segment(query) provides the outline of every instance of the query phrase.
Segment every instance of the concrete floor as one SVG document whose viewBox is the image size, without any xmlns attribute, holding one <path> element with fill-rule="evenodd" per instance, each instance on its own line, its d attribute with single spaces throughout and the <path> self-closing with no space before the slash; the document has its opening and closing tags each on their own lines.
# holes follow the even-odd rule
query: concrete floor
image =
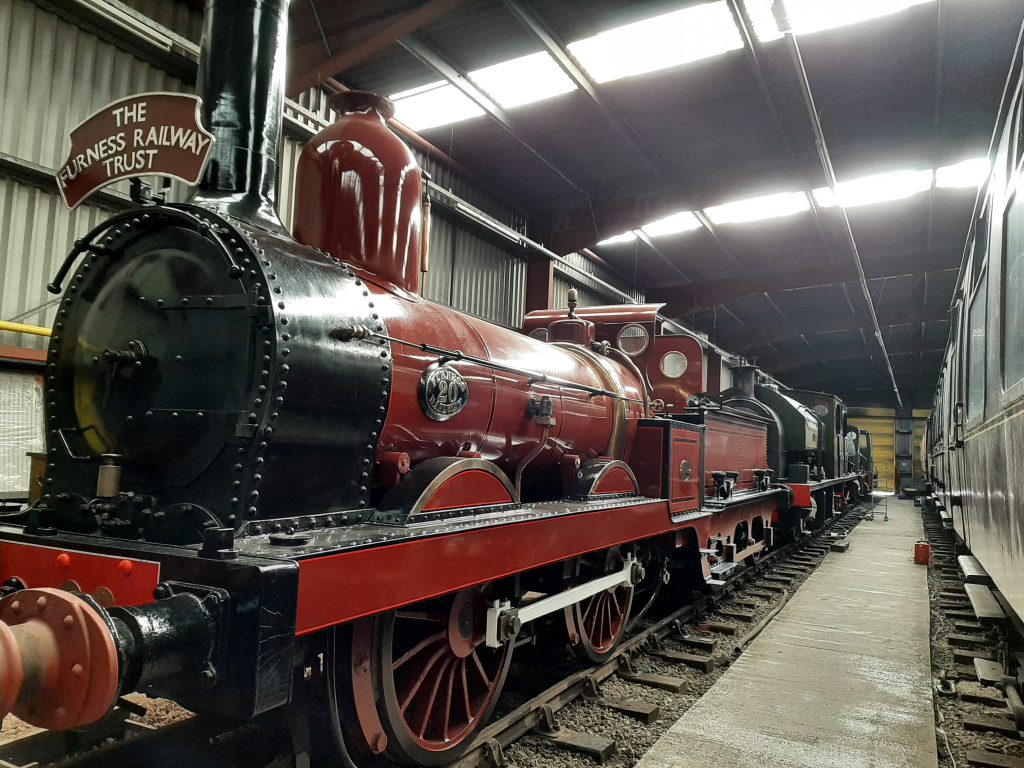
<svg viewBox="0 0 1024 768">
<path fill-rule="evenodd" d="M 877 506 L 875 520 L 862 522 L 851 534 L 849 551 L 829 554 L 784 608 L 710 690 L 654 746 L 636 768 L 707 768 L 708 764 L 738 768 L 934 768 L 937 764 L 931 685 L 927 569 L 913 563 L 914 542 L 923 537 L 919 508 L 890 497 L 888 501 L 889 522 L 883 522 L 883 502 Z"/>
</svg>

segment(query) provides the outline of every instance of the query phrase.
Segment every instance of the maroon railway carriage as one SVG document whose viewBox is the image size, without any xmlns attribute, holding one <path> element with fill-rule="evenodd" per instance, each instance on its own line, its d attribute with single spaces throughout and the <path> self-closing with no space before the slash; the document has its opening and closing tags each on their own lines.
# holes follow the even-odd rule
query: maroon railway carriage
<svg viewBox="0 0 1024 768">
<path fill-rule="evenodd" d="M 720 390 L 721 364 L 692 336 L 664 334 L 654 306 L 554 310 L 530 315 L 523 335 L 426 301 L 417 293 L 424 246 L 420 173 L 409 150 L 384 126 L 390 105 L 372 94 L 345 94 L 336 102 L 343 118 L 309 143 L 300 159 L 295 237 L 284 231 L 272 208 L 282 97 L 285 0 L 213 0 L 208 5 L 199 83 L 205 123 L 217 137 L 213 158 L 191 204 L 148 204 L 112 218 L 79 240 L 53 290 L 80 257 L 58 308 L 46 369 L 47 468 L 40 500 L 0 523 L 0 709 L 47 728 L 77 728 L 101 720 L 124 692 L 139 690 L 176 699 L 193 710 L 245 720 L 286 707 L 306 707 L 316 732 L 312 749 L 361 761 L 438 764 L 468 746 L 498 698 L 515 646 L 532 638 L 557 636 L 585 659 L 604 659 L 659 592 L 680 598 L 772 545 L 778 521 L 793 530 L 811 505 L 792 511 L 793 489 L 775 482 L 768 456 L 771 420 L 709 401 L 691 407 L 691 397 Z"/>
</svg>

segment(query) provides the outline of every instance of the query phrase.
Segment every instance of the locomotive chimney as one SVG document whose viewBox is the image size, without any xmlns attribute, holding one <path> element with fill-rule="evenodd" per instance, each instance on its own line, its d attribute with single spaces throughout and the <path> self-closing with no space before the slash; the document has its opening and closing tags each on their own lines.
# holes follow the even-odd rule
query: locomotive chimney
<svg viewBox="0 0 1024 768">
<path fill-rule="evenodd" d="M 275 191 L 284 99 L 284 88 L 289 0 L 207 0 L 196 90 L 202 100 L 202 122 L 217 137 L 210 159 L 194 199 L 195 203 L 211 203 L 222 212 L 276 232 L 285 232 L 275 209 Z"/>
<path fill-rule="evenodd" d="M 743 362 L 733 368 L 733 379 L 735 387 L 738 389 L 741 397 L 750 399 L 754 399 L 755 395 L 755 378 L 756 366 Z"/>
</svg>

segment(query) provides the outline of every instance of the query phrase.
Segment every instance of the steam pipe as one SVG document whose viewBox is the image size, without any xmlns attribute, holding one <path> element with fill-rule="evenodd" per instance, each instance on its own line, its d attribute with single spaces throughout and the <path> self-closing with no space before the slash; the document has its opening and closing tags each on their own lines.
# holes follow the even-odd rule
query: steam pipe
<svg viewBox="0 0 1024 768">
<path fill-rule="evenodd" d="M 549 434 L 549 426 L 545 425 L 542 431 L 542 435 L 536 446 L 525 456 L 518 463 L 515 471 L 514 486 L 517 501 L 521 501 L 522 481 L 523 473 L 526 468 L 543 450 L 546 446 Z"/>
<path fill-rule="evenodd" d="M 643 398 L 644 417 L 648 417 L 651 413 L 651 400 L 653 396 L 653 389 L 647 377 L 640 370 L 636 365 L 633 360 L 615 347 L 609 347 L 608 352 L 609 356 L 616 360 L 634 374 L 640 382 Z"/>
<path fill-rule="evenodd" d="M 430 231 L 431 233 L 431 202 L 428 194 L 424 193 L 422 204 L 421 254 L 420 259 L 420 271 L 426 274 L 429 270 Z"/>
<path fill-rule="evenodd" d="M 275 209 L 278 155 L 283 115 L 288 13 L 288 0 L 207 0 L 197 79 L 197 92 L 202 99 L 202 124 L 216 136 L 212 153 L 193 202 L 211 204 L 224 214 L 239 218 L 273 232 L 286 233 Z"/>
</svg>

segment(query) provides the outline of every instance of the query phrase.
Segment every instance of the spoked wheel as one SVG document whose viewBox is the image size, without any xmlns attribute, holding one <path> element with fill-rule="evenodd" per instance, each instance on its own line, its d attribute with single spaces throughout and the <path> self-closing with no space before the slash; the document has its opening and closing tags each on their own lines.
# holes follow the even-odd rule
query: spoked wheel
<svg viewBox="0 0 1024 768">
<path fill-rule="evenodd" d="M 641 619 L 647 614 L 657 601 L 663 586 L 669 581 L 669 573 L 665 556 L 661 551 L 652 547 L 644 547 L 637 552 L 637 557 L 644 570 L 644 577 L 634 588 L 629 619 L 626 625 L 626 631 L 632 630 Z"/>
<path fill-rule="evenodd" d="M 628 620 L 634 592 L 633 585 L 620 585 L 603 591 L 569 607 L 564 610 L 569 643 L 574 653 L 582 659 L 596 663 L 602 662 L 609 656 L 624 634 Z M 567 576 L 571 576 L 576 583 L 583 583 L 622 568 L 623 559 L 617 548 L 577 558 L 567 563 Z"/>
<path fill-rule="evenodd" d="M 360 732 L 363 750 L 404 764 L 437 765 L 455 760 L 490 714 L 503 686 L 511 656 L 511 642 L 493 650 L 484 644 L 487 602 L 481 589 L 474 588 L 359 622 L 352 630 L 350 677 L 352 702 Z"/>
</svg>

